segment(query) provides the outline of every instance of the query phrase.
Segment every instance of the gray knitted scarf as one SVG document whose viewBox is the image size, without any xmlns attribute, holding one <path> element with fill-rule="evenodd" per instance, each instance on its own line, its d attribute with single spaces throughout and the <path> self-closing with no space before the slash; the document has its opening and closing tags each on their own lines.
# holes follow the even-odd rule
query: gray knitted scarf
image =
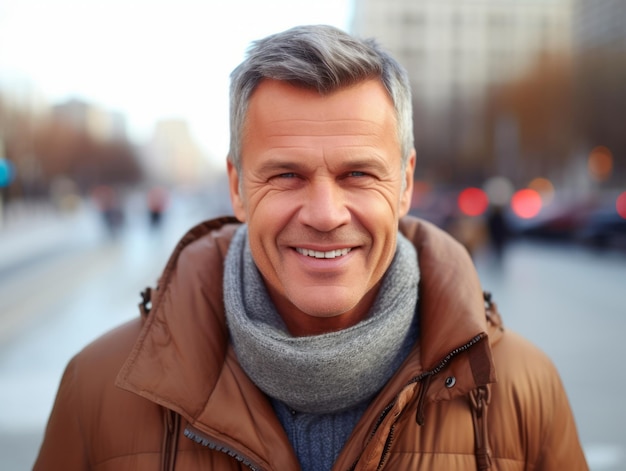
<svg viewBox="0 0 626 471">
<path fill-rule="evenodd" d="M 416 336 L 411 330 L 416 310 L 419 275 L 416 252 L 412 244 L 399 233 L 395 257 L 384 277 L 378 296 L 367 318 L 356 325 L 340 331 L 314 336 L 292 337 L 270 299 L 261 275 L 253 261 L 247 238 L 247 225 L 242 225 L 235 234 L 225 261 L 224 291 L 227 322 L 237 357 L 243 369 L 255 384 L 269 396 L 285 403 L 294 410 L 311 413 L 331 413 L 345 410 L 373 397 L 391 377 L 405 358 Z"/>
</svg>

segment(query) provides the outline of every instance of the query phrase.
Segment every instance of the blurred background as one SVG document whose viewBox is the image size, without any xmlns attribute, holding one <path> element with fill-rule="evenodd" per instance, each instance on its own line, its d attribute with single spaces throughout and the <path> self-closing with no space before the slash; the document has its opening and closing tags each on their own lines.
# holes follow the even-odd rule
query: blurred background
<svg viewBox="0 0 626 471">
<path fill-rule="evenodd" d="M 179 237 L 197 221 L 231 212 L 225 176 L 225 157 L 228 145 L 228 74 L 241 60 L 250 41 L 301 23 L 330 23 L 360 36 L 375 37 L 408 69 L 412 82 L 418 159 L 412 213 L 443 227 L 467 247 L 475 261 L 485 289 L 492 292 L 507 324 L 543 348 L 558 366 L 573 407 L 581 438 L 592 470 L 626 470 L 626 401 L 621 393 L 626 387 L 621 338 L 626 328 L 626 36 L 626 2 L 619 0 L 337 0 L 199 1 L 4 0 L 0 5 L 0 459 L 3 469 L 31 469 L 63 368 L 73 354 L 106 330 L 137 315 L 140 290 L 154 283 Z"/>
</svg>

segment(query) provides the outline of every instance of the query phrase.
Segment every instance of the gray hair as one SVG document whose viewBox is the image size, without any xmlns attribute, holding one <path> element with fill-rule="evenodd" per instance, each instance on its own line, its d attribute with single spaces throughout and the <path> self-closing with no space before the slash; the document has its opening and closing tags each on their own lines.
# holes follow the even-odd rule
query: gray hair
<svg viewBox="0 0 626 471">
<path fill-rule="evenodd" d="M 241 144 L 249 99 L 257 86 L 264 78 L 289 82 L 295 85 L 315 89 L 321 94 L 327 94 L 347 86 L 372 78 L 379 78 L 393 101 L 396 116 L 398 136 L 402 158 L 402 167 L 405 167 L 413 147 L 413 125 L 411 95 L 408 75 L 405 69 L 373 39 L 358 39 L 333 26 L 321 25 L 297 26 L 254 42 L 248 50 L 246 58 L 231 74 L 230 99 L 230 147 L 228 160 L 241 172 Z"/>
</svg>

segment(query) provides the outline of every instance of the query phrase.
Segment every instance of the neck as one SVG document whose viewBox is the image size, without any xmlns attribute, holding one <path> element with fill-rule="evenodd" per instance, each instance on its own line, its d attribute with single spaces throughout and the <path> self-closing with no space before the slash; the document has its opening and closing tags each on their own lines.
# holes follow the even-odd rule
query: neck
<svg viewBox="0 0 626 471">
<path fill-rule="evenodd" d="M 299 337 L 324 334 L 341 330 L 354 326 L 366 318 L 377 296 L 379 284 L 371 290 L 360 300 L 358 304 L 348 311 L 336 315 L 324 316 L 308 314 L 298 308 L 283 297 L 269 290 L 270 297 L 274 303 L 278 313 L 282 319 L 290 334 L 295 337 Z"/>
</svg>

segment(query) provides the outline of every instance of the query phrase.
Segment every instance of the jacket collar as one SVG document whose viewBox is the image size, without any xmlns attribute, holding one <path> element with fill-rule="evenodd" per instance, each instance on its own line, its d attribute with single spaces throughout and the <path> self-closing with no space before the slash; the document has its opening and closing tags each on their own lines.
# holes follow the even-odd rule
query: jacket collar
<svg viewBox="0 0 626 471">
<path fill-rule="evenodd" d="M 428 222 L 409 217 L 401 220 L 400 229 L 415 246 L 417 250 L 421 274 L 419 293 L 421 362 L 425 370 L 432 370 L 453 350 L 466 344 L 474 337 L 486 333 L 487 327 L 482 287 L 472 261 L 468 253 L 459 243 L 446 233 Z"/>
<path fill-rule="evenodd" d="M 227 426 L 229 411 L 221 411 L 224 399 L 234 406 L 230 410 L 256 412 L 248 420 L 279 426 L 268 402 L 240 369 L 229 345 L 222 295 L 223 262 L 232 236 L 239 224 L 232 218 L 223 218 L 205 222 L 191 229 L 177 245 L 164 270 L 152 299 L 152 309 L 135 345 L 117 378 L 117 385 L 179 413 L 194 426 L 209 432 Z M 421 275 L 419 299 L 420 321 L 420 343 L 370 409 L 383 405 L 416 376 L 435 369 L 453 352 L 487 331 L 485 309 L 481 286 L 469 255 L 453 238 L 431 224 L 408 216 L 400 222 L 400 229 L 417 248 Z M 485 339 L 470 348 L 458 368 L 457 389 L 453 394 L 444 387 L 443 380 L 431 386 L 430 399 L 444 399 L 496 380 L 490 349 Z M 276 445 L 276 432 L 270 437 L 253 436 L 258 443 L 252 454 L 272 456 L 263 452 L 266 440 Z M 244 392 L 239 399 L 232 391 Z"/>
</svg>

